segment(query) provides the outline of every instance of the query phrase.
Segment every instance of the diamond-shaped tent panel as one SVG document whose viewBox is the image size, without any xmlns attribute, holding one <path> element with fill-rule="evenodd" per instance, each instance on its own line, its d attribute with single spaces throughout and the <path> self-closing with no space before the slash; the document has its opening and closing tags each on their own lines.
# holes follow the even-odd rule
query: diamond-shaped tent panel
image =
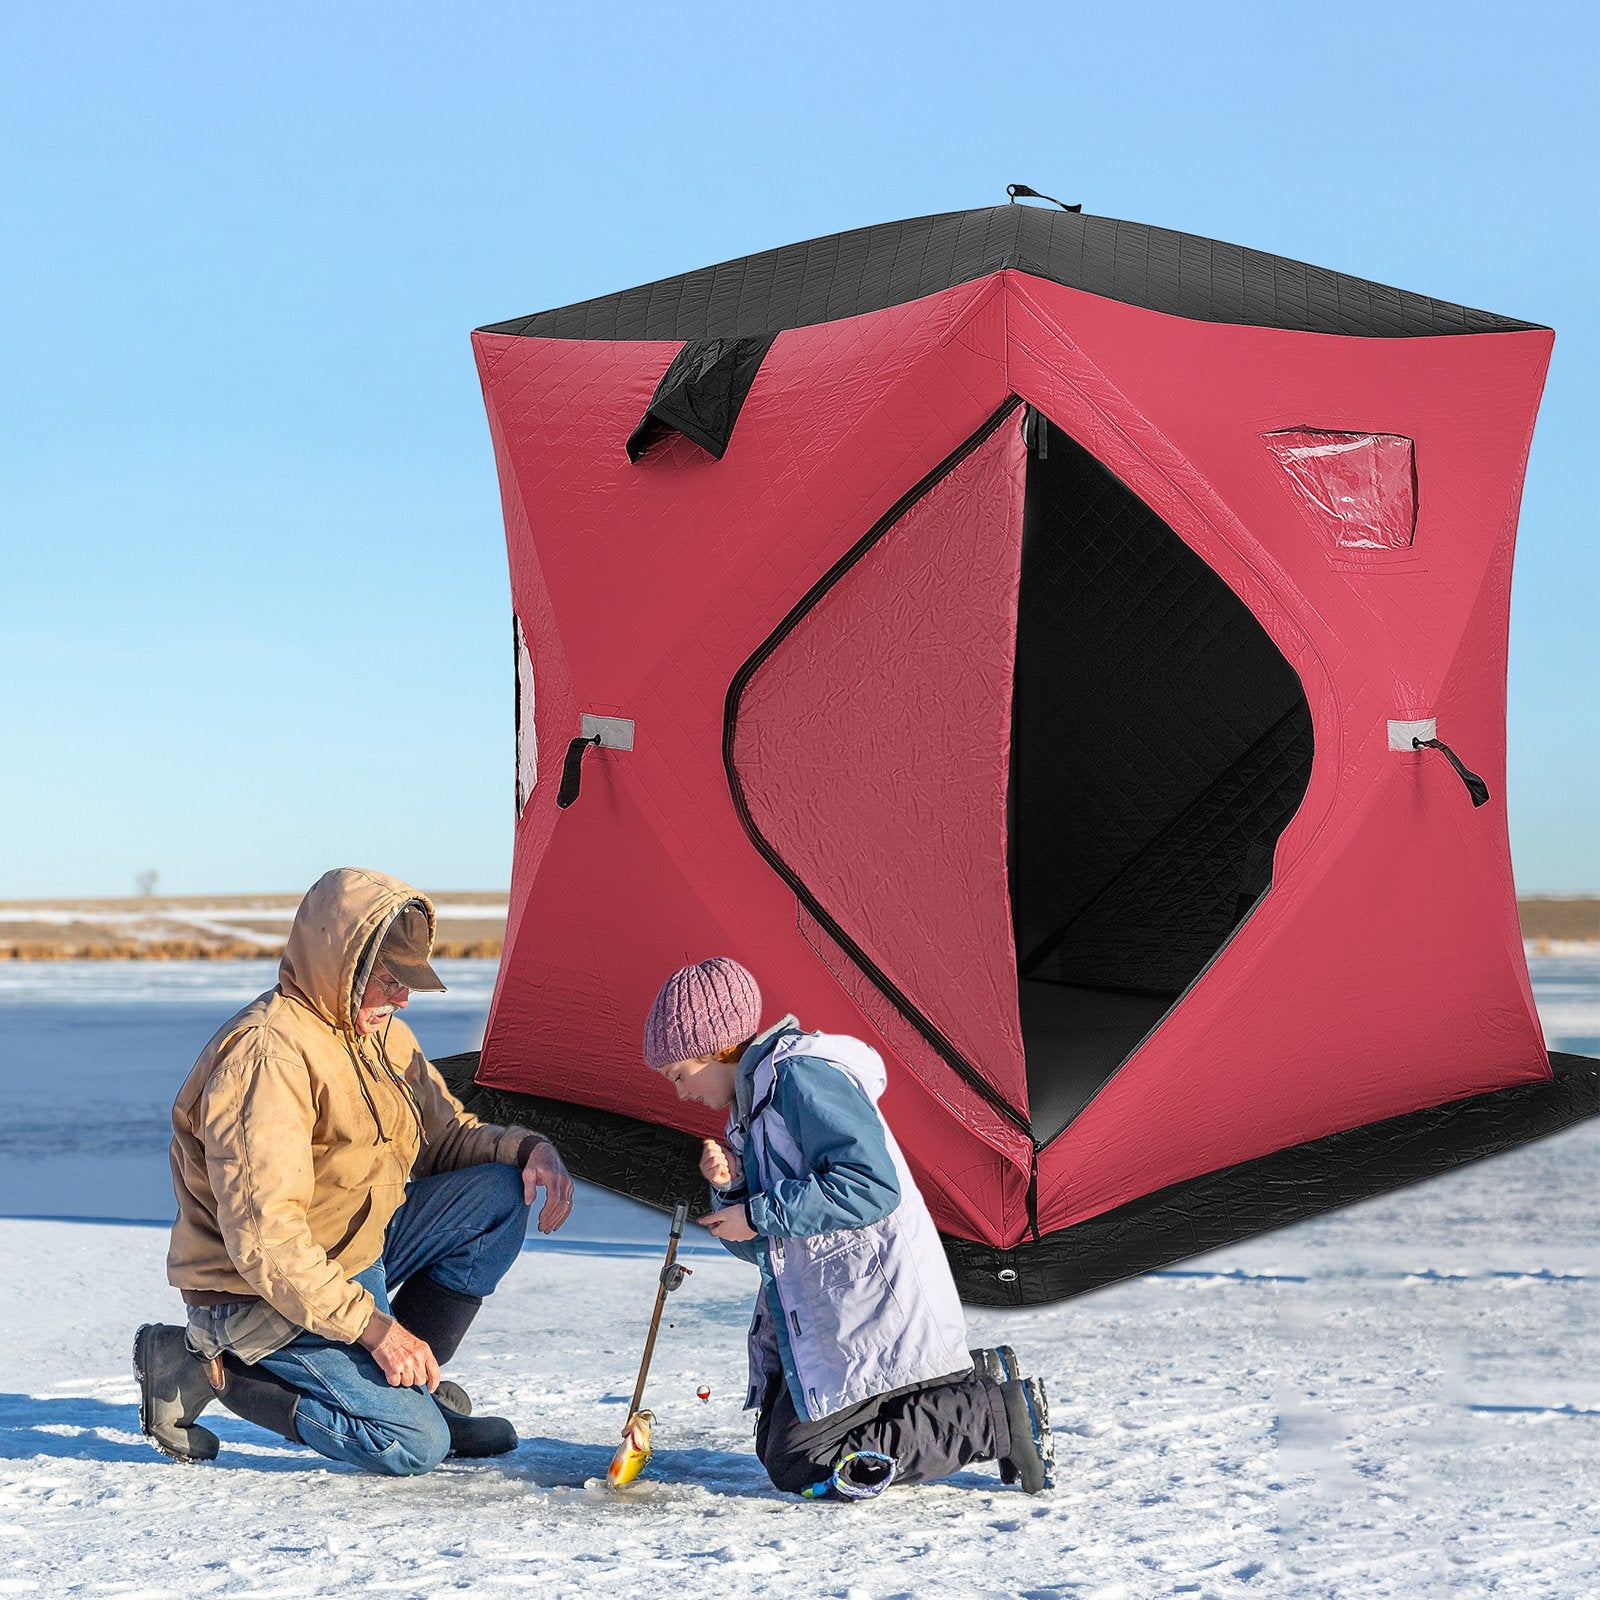
<svg viewBox="0 0 1600 1600">
<path fill-rule="evenodd" d="M 903 997 L 1014 1109 L 1026 1110 L 1026 1091 L 1006 874 L 1006 791 L 1025 454 L 1014 412 L 816 591 L 763 648 L 731 703 L 731 766 L 751 825 L 807 906 L 850 945 L 888 993 Z"/>
</svg>

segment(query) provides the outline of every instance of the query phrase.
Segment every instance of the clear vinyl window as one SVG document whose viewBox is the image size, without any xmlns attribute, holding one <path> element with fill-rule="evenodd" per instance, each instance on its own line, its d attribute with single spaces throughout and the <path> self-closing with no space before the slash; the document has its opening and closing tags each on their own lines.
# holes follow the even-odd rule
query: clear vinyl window
<svg viewBox="0 0 1600 1600">
<path fill-rule="evenodd" d="M 537 781 L 537 741 L 535 717 L 535 686 L 533 662 L 520 619 L 514 617 L 516 676 L 515 726 L 516 730 L 516 810 L 519 819 Z"/>
<path fill-rule="evenodd" d="M 1339 432 L 1301 428 L 1267 434 L 1263 440 L 1282 465 L 1300 496 L 1312 505 L 1338 551 L 1365 552 L 1410 550 L 1415 536 L 1417 495 L 1413 440 L 1396 434 Z"/>
</svg>

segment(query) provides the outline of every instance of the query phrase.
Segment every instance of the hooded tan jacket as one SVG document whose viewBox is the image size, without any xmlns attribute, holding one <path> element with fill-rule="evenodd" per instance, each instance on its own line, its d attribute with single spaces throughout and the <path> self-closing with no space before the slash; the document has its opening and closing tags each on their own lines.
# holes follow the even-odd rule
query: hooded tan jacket
<svg viewBox="0 0 1600 1600">
<path fill-rule="evenodd" d="M 425 907 L 431 945 L 436 915 L 428 898 L 393 877 L 359 869 L 336 869 L 314 884 L 297 911 L 275 988 L 251 1003 L 212 1036 L 173 1104 L 170 1158 L 178 1206 L 168 1258 L 168 1281 L 185 1291 L 265 1301 L 292 1324 L 336 1341 L 356 1342 L 376 1307 L 370 1293 L 351 1279 L 379 1259 L 387 1226 L 412 1178 L 495 1161 L 514 1163 L 530 1129 L 485 1125 L 461 1108 L 398 1016 L 365 1039 L 355 1034 L 354 1017 L 384 934 L 404 905 Z"/>
</svg>

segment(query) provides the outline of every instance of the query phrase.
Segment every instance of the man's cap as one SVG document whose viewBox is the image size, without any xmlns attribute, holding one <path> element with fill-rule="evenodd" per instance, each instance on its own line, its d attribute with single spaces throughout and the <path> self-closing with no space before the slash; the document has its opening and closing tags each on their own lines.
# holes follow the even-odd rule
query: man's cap
<svg viewBox="0 0 1600 1600">
<path fill-rule="evenodd" d="M 398 982 L 415 991 L 444 991 L 446 987 L 428 960 L 432 943 L 427 912 L 420 903 L 413 901 L 404 906 L 392 923 L 379 949 L 378 961 Z"/>
</svg>

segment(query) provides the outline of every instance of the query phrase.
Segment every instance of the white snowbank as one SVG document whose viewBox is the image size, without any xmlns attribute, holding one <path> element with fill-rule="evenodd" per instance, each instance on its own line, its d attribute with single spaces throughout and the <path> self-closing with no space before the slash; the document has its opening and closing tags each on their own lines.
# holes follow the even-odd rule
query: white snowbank
<svg viewBox="0 0 1600 1600">
<path fill-rule="evenodd" d="M 1600 941 L 1592 939 L 1573 939 L 1539 938 L 1524 941 L 1525 955 L 1531 960 L 1543 957 L 1568 958 L 1586 958 L 1592 961 L 1600 954 Z"/>
<path fill-rule="evenodd" d="M 970 1314 L 973 1340 L 1012 1342 L 1049 1385 L 1060 1446 L 1061 1487 L 1032 1500 L 978 1468 L 941 1487 L 898 1490 L 863 1506 L 801 1503 L 773 1492 L 753 1457 L 743 1414 L 743 1333 L 754 1274 L 703 1244 L 690 1258 L 695 1273 L 670 1303 L 649 1391 L 661 1449 L 643 1481 L 621 1498 L 598 1486 L 625 1411 L 653 1289 L 664 1218 L 587 1188 L 565 1236 L 530 1245 L 452 1368 L 483 1408 L 511 1416 L 524 1439 L 514 1456 L 395 1482 L 365 1478 L 222 1417 L 223 1457 L 212 1467 L 182 1467 L 155 1455 L 138 1435 L 128 1349 L 136 1323 L 176 1312 L 162 1274 L 164 1228 L 0 1220 L 0 1361 L 0 1594 L 167 1597 L 620 1595 L 1047 1596 L 1126 1600 L 1149 1596 L 1533 1596 L 1564 1600 L 1600 1591 L 1600 1345 L 1594 1277 L 1600 1124 L 1591 1122 L 1551 1140 L 1329 1217 L 1052 1308 Z"/>
<path fill-rule="evenodd" d="M 219 1023 L 227 1017 L 229 1008 L 241 1006 L 276 983 L 279 964 L 277 957 L 259 960 L 124 961 L 0 961 L 0 1006 L 10 1002 L 40 1002 L 62 1007 L 94 1002 L 197 1001 L 216 1004 Z M 498 972 L 498 961 L 464 959 L 435 962 L 453 1000 L 480 1002 L 487 1008 Z M 419 996 L 412 1001 L 418 1010 L 432 1003 L 432 998 Z"/>
</svg>

